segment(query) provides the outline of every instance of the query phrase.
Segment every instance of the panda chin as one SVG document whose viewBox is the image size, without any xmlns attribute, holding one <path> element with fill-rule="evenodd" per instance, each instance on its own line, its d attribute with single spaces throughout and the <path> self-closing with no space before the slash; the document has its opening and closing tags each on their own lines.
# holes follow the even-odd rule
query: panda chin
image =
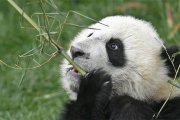
<svg viewBox="0 0 180 120">
<path fill-rule="evenodd" d="M 79 86 L 80 82 L 81 73 L 75 68 L 71 65 L 70 64 L 69 68 L 67 68 L 66 74 L 66 78 L 68 78 L 68 81 L 69 79 L 71 84 L 70 85 L 72 90 L 75 91 L 77 90 Z M 80 67 L 84 70 L 83 68 L 85 68 L 85 64 L 81 65 L 81 64 L 78 64 L 77 60 L 76 63 L 77 64 L 81 66 Z M 85 63 L 83 62 L 81 61 L 81 63 Z M 76 90 L 74 90 L 75 88 Z"/>
<path fill-rule="evenodd" d="M 74 67 L 70 65 L 68 69 L 67 67 L 66 76 L 65 78 L 67 78 L 65 79 L 69 81 L 70 88 L 73 92 L 77 93 L 79 88 L 80 83 L 80 79 L 82 75 L 80 74 L 82 73 L 78 72 L 78 70 L 74 68 Z M 75 60 L 76 64 L 78 64 L 84 71 L 88 73 L 90 70 L 91 72 L 92 67 L 91 69 L 88 65 L 89 65 L 88 63 L 90 62 L 86 61 L 80 60 Z"/>
<path fill-rule="evenodd" d="M 69 82 L 70 88 L 73 92 L 77 92 L 79 88 L 80 78 L 81 75 L 78 71 L 77 73 L 77 69 L 76 71 L 73 67 L 71 67 L 67 69 L 65 78 L 67 78 L 65 79 Z"/>
</svg>

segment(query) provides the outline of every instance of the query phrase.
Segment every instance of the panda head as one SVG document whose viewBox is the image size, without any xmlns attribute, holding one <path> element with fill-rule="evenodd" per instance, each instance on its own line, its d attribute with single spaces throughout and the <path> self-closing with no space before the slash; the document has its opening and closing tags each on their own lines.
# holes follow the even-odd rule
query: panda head
<svg viewBox="0 0 180 120">
<path fill-rule="evenodd" d="M 167 57 L 162 57 L 163 51 L 164 51 L 162 42 L 155 30 L 150 23 L 128 16 L 111 16 L 103 19 L 98 23 L 88 26 L 94 29 L 85 29 L 76 36 L 71 43 L 69 48 L 68 53 L 76 63 L 80 66 L 87 72 L 97 69 L 102 69 L 112 76 L 112 80 L 113 86 L 112 95 L 121 95 L 125 94 L 130 96 L 136 99 L 143 100 L 159 100 L 167 98 L 169 94 L 169 85 L 166 80 L 170 80 L 170 69 L 166 66 Z M 65 60 L 61 66 L 61 73 L 62 77 L 61 79 L 63 86 L 67 91 L 70 95 L 70 99 L 76 99 L 76 97 L 80 81 L 79 82 L 80 75 L 77 71 L 73 69 L 71 65 Z M 175 89 L 172 96 L 178 96 L 180 93 L 177 89 Z"/>
</svg>

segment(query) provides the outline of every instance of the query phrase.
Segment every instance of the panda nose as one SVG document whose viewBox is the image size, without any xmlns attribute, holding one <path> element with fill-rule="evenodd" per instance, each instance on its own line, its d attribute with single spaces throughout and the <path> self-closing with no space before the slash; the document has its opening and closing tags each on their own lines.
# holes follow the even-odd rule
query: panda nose
<svg viewBox="0 0 180 120">
<path fill-rule="evenodd" d="M 71 46 L 70 51 L 71 55 L 73 59 L 77 57 L 85 57 L 86 55 L 84 51 L 80 49 L 73 46 Z"/>
</svg>

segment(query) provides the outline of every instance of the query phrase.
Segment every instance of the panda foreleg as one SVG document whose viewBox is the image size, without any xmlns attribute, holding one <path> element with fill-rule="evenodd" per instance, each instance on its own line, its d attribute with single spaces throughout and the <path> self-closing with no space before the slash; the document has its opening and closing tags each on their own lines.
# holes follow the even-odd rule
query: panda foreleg
<svg viewBox="0 0 180 120">
<path fill-rule="evenodd" d="M 125 95 L 123 96 L 117 96 L 112 98 L 109 104 L 110 118 L 110 120 L 152 120 L 152 119 L 154 112 L 152 108 L 149 104 L 146 103 L 135 99 L 129 96 Z"/>
<path fill-rule="evenodd" d="M 106 120 L 105 111 L 106 108 L 108 104 L 109 99 L 111 92 L 112 85 L 111 84 L 111 77 L 104 72 L 100 70 L 97 70 L 90 73 L 86 76 L 85 77 L 81 77 L 80 82 L 81 80 L 80 85 L 76 101 L 72 101 L 66 105 L 66 109 L 63 116 L 63 120 Z"/>
</svg>

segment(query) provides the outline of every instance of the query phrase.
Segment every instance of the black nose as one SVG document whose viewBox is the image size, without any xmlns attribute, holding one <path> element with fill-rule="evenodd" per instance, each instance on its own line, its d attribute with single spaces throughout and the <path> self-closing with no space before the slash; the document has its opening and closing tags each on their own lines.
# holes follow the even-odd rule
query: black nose
<svg viewBox="0 0 180 120">
<path fill-rule="evenodd" d="M 84 56 L 86 54 L 83 52 L 84 51 L 80 49 L 73 46 L 71 46 L 70 51 L 71 54 L 73 59 L 77 57 Z"/>
</svg>

